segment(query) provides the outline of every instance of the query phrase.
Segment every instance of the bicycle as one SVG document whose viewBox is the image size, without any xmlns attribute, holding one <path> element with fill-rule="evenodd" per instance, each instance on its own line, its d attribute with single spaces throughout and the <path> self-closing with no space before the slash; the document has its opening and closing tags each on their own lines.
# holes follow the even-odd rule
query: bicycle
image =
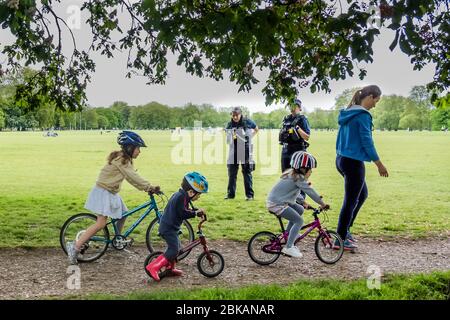
<svg viewBox="0 0 450 320">
<path fill-rule="evenodd" d="M 315 252 L 319 260 L 327 264 L 334 264 L 340 260 L 344 251 L 343 241 L 337 233 L 323 228 L 319 216 L 323 209 L 310 208 L 313 212 L 314 221 L 302 227 L 301 230 L 308 229 L 297 237 L 294 244 L 296 244 L 307 236 L 311 232 L 317 228 L 319 234 L 315 241 Z M 268 231 L 257 232 L 249 241 L 247 250 L 250 257 L 255 263 L 262 265 L 269 265 L 273 263 L 280 257 L 282 248 L 286 244 L 289 234 L 285 229 L 281 217 L 277 216 L 281 227 L 281 234 L 276 235 Z M 339 246 L 335 243 L 338 242 Z"/>
<path fill-rule="evenodd" d="M 176 260 L 180 260 L 179 257 L 184 255 L 199 245 L 202 245 L 204 251 L 198 256 L 197 263 L 197 267 L 200 273 L 206 277 L 210 278 L 218 276 L 222 272 L 224 268 L 224 259 L 222 255 L 218 252 L 214 250 L 209 250 L 206 242 L 206 238 L 203 232 L 202 227 L 203 223 L 208 220 L 205 213 L 198 225 L 198 232 L 197 230 L 198 238 L 192 241 L 181 249 L 178 254 Z M 164 253 L 163 252 L 154 252 L 147 256 L 144 263 L 144 269 L 147 275 L 151 278 L 151 276 L 146 267 L 148 265 L 155 259 L 160 255 Z M 161 279 L 166 276 L 172 275 L 170 269 L 165 269 L 159 273 L 160 280 Z"/>
<path fill-rule="evenodd" d="M 106 251 L 110 244 L 115 250 L 123 250 L 133 244 L 134 240 L 128 237 L 153 210 L 155 213 L 155 217 L 150 223 L 146 233 L 146 246 L 150 252 L 161 251 L 164 247 L 165 243 L 158 233 L 159 222 L 163 212 L 158 209 L 158 203 L 164 208 L 167 198 L 162 191 L 156 193 L 149 193 L 150 200 L 124 213 L 122 217 L 128 217 L 139 211 L 146 209 L 144 213 L 122 234 L 120 235 L 116 223 L 120 219 L 113 219 L 100 231 L 81 247 L 78 261 L 83 262 L 91 262 L 100 258 Z M 97 220 L 97 216 L 90 213 L 80 213 L 70 217 L 63 225 L 60 232 L 60 243 L 63 250 L 67 255 L 66 242 L 71 241 L 78 240 L 83 233 Z M 181 243 L 188 243 L 194 240 L 194 232 L 190 223 L 184 219 L 179 235 Z M 114 236 L 111 240 L 109 229 L 111 224 L 114 231 Z M 185 255 L 180 256 L 180 260 L 186 257 L 190 253 L 186 251 Z M 159 197 L 159 202 L 155 200 L 154 194 Z"/>
</svg>

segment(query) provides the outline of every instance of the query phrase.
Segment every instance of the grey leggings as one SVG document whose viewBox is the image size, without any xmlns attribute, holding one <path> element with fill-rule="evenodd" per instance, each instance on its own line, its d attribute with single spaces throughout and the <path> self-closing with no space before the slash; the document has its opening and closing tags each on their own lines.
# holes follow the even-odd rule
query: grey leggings
<svg viewBox="0 0 450 320">
<path fill-rule="evenodd" d="M 290 204 L 287 208 L 282 211 L 280 217 L 287 219 L 289 221 L 288 225 L 286 229 L 289 233 L 289 234 L 286 246 L 288 248 L 292 247 L 297 236 L 303 224 L 303 219 L 302 217 L 304 210 L 303 206 L 296 204 Z"/>
</svg>

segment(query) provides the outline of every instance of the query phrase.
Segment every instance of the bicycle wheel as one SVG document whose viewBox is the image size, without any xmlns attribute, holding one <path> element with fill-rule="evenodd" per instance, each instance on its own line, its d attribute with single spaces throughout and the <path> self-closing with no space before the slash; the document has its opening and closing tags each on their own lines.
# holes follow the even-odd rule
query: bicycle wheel
<svg viewBox="0 0 450 320">
<path fill-rule="evenodd" d="M 164 239 L 160 236 L 158 231 L 159 225 L 159 218 L 154 218 L 150 224 L 147 230 L 146 235 L 146 244 L 148 249 L 150 253 L 157 251 L 164 251 L 166 247 L 166 243 Z M 187 220 L 183 220 L 183 223 L 181 227 L 181 232 L 179 236 L 181 247 L 184 247 L 194 240 L 194 233 L 193 229 L 191 225 Z M 181 260 L 185 258 L 191 251 L 188 251 L 177 257 L 177 260 Z"/>
<path fill-rule="evenodd" d="M 327 264 L 333 264 L 340 260 L 343 254 L 344 250 L 343 242 L 341 238 L 337 233 L 333 231 L 325 230 L 325 233 L 320 233 L 315 242 L 315 251 L 318 258 L 323 262 Z M 339 248 L 335 248 L 334 243 L 339 242 Z"/>
<path fill-rule="evenodd" d="M 270 232 L 266 231 L 262 231 L 254 235 L 250 240 L 248 244 L 248 253 L 251 259 L 256 263 L 262 265 L 269 265 L 275 262 L 279 258 L 281 251 L 281 245 L 276 235 Z"/>
<path fill-rule="evenodd" d="M 222 255 L 218 252 L 214 250 L 210 250 L 209 253 L 205 252 L 201 253 L 198 258 L 197 262 L 197 266 L 200 273 L 206 277 L 212 278 L 217 276 L 223 271 L 224 267 L 224 259 Z"/>
<path fill-rule="evenodd" d="M 60 233 L 60 243 L 63 250 L 67 255 L 66 243 L 69 241 L 77 241 L 86 230 L 96 222 L 97 218 L 94 214 L 86 213 L 80 213 L 69 218 L 62 227 Z M 84 262 L 91 262 L 101 257 L 107 250 L 110 238 L 108 229 L 105 227 L 99 231 L 87 242 L 82 247 L 77 261 Z"/>
</svg>

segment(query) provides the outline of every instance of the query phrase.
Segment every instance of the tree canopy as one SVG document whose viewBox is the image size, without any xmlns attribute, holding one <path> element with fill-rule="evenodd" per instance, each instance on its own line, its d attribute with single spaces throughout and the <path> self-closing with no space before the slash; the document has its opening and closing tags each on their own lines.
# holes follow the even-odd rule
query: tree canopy
<svg viewBox="0 0 450 320">
<path fill-rule="evenodd" d="M 398 45 L 401 51 L 410 57 L 415 69 L 420 69 L 428 63 L 436 65 L 434 80 L 428 86 L 429 90 L 436 90 L 433 97 L 449 88 L 449 20 L 448 0 L 374 0 L 366 4 L 359 1 L 348 0 L 344 7 L 340 1 L 305 0 L 272 0 L 268 1 L 228 0 L 215 1 L 195 0 L 168 1 L 162 0 L 146 0 L 131 2 L 127 0 L 83 0 L 81 8 L 89 26 L 92 39 L 90 47 L 85 50 L 78 48 L 75 36 L 71 44 L 63 43 L 63 31 L 74 35 L 66 22 L 54 12 L 61 0 L 2 0 L 0 4 L 0 25 L 14 36 L 13 44 L 2 45 L 1 53 L 7 57 L 4 67 L 0 65 L 0 74 L 15 71 L 23 65 L 41 67 L 36 74 L 18 85 L 14 100 L 18 105 L 31 109 L 46 103 L 52 103 L 60 110 L 78 110 L 85 105 L 87 85 L 96 67 L 92 52 L 97 51 L 111 59 L 118 50 L 129 52 L 127 63 L 129 77 L 136 73 L 144 75 L 149 84 L 163 84 L 168 74 L 167 68 L 168 56 L 172 53 L 187 73 L 219 80 L 227 74 L 229 80 L 239 85 L 239 90 L 251 90 L 253 85 L 260 81 L 254 73 L 257 68 L 268 74 L 263 91 L 267 104 L 294 99 L 301 88 L 309 88 L 312 93 L 319 90 L 329 91 L 329 82 L 354 76 L 355 70 L 361 80 L 366 76 L 367 71 L 358 66 L 358 62 L 373 62 L 373 41 L 383 27 L 395 30 L 395 36 L 390 47 L 391 51 Z M 63 54 L 63 46 L 73 46 L 72 54 L 67 57 Z M 121 10 L 129 16 L 126 24 L 118 20 Z"/>
<path fill-rule="evenodd" d="M 203 127 L 224 127 L 230 119 L 230 108 L 216 108 L 209 104 L 197 105 L 190 103 L 180 107 L 169 106 L 156 102 L 152 102 L 139 106 L 131 106 L 122 101 L 114 102 L 110 107 L 84 107 L 82 111 L 74 112 L 65 112 L 58 109 L 54 103 L 46 103 L 36 110 L 28 111 L 15 105 L 13 100 L 17 84 L 33 76 L 36 72 L 26 68 L 23 73 L 15 77 L 8 76 L 0 80 L 0 130 L 28 130 L 56 128 L 61 129 L 164 129 L 180 127 L 194 127 L 197 121 L 201 121 Z M 444 130 L 450 127 L 450 106 L 435 109 L 431 102 L 431 97 L 425 86 L 414 86 L 407 97 L 396 95 L 384 95 L 372 113 L 375 127 L 379 129 L 394 130 L 402 129 L 415 130 Z M 338 129 L 337 119 L 339 110 L 347 106 L 357 88 L 346 89 L 336 97 L 334 108 L 330 110 L 317 109 L 307 114 L 311 127 L 315 129 Z M 284 116 L 290 112 L 286 109 L 277 109 L 269 113 L 259 112 L 251 114 L 246 106 L 241 106 L 244 115 L 249 116 L 257 123 L 258 127 L 270 129 L 280 128 L 281 122 Z"/>
</svg>

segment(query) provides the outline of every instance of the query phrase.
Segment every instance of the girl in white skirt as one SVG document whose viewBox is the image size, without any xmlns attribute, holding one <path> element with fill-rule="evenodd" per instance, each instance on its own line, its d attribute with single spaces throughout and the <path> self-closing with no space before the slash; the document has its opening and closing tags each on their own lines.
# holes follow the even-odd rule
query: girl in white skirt
<svg viewBox="0 0 450 320">
<path fill-rule="evenodd" d="M 96 184 L 91 191 L 85 204 L 85 208 L 97 214 L 97 222 L 86 230 L 77 241 L 66 243 L 69 261 L 72 265 L 77 263 L 77 257 L 81 247 L 86 242 L 100 230 L 106 226 L 108 217 L 115 219 L 121 219 L 116 223 L 120 233 L 126 218 L 122 218 L 122 214 L 128 210 L 122 199 L 118 193 L 124 178 L 137 189 L 147 192 L 155 192 L 159 191 L 159 186 L 152 186 L 149 182 L 138 175 L 133 166 L 133 159 L 136 159 L 140 153 L 140 147 L 146 147 L 142 138 L 136 133 L 129 131 L 124 131 L 119 134 L 117 141 L 121 147 L 121 151 L 113 151 L 108 158 L 108 162 L 102 169 L 96 182 Z"/>
</svg>

